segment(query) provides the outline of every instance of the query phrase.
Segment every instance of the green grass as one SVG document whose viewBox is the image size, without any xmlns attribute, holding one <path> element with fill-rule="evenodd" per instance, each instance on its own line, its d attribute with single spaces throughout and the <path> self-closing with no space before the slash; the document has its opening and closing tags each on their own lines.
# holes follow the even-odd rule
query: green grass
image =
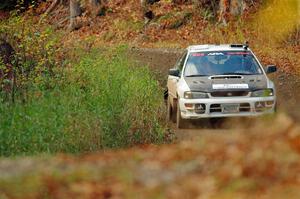
<svg viewBox="0 0 300 199">
<path fill-rule="evenodd" d="M 93 151 L 108 148 L 129 147 L 137 144 L 154 143 L 162 143 L 164 139 L 164 124 L 158 121 L 163 119 L 164 110 L 162 92 L 156 80 L 147 67 L 137 67 L 128 60 L 124 48 L 120 47 L 104 54 L 96 49 L 88 54 L 81 55 L 80 63 L 74 65 L 59 78 L 54 80 L 52 88 L 46 88 L 32 84 L 28 93 L 28 100 L 24 103 L 18 100 L 13 104 L 2 102 L 0 106 L 0 156 L 29 155 L 43 153 L 55 153 L 59 152 L 76 153 Z"/>
</svg>

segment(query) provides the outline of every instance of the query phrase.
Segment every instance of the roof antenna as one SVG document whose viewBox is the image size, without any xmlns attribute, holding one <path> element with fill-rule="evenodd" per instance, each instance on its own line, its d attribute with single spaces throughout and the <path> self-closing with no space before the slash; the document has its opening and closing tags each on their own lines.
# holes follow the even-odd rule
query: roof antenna
<svg viewBox="0 0 300 199">
<path fill-rule="evenodd" d="M 245 41 L 243 48 L 246 50 L 248 50 L 249 46 L 249 42 L 247 41 Z"/>
</svg>

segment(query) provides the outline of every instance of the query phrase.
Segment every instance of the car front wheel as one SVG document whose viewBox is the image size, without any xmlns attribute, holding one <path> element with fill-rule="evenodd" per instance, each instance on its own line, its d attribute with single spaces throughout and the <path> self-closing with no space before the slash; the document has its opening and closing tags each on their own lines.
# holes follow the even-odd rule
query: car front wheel
<svg viewBox="0 0 300 199">
<path fill-rule="evenodd" d="M 167 100 L 167 122 L 170 122 L 171 121 L 175 123 L 176 121 L 176 114 L 174 113 L 174 109 L 171 104 L 170 97 L 168 97 Z"/>
<path fill-rule="evenodd" d="M 183 128 L 184 128 L 185 122 L 185 118 L 184 120 L 181 116 L 181 113 L 179 103 L 179 99 L 178 102 L 177 107 L 177 111 L 176 118 L 177 116 L 176 121 L 176 125 L 178 129 Z"/>
</svg>

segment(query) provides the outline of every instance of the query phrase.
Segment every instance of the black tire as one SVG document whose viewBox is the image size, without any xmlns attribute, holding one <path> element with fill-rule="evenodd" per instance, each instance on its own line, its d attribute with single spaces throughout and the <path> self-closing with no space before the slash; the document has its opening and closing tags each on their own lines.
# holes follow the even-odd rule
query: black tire
<svg viewBox="0 0 300 199">
<path fill-rule="evenodd" d="M 277 114 L 278 109 L 277 102 L 275 104 L 274 110 L 274 114 Z"/>
<path fill-rule="evenodd" d="M 186 121 L 181 117 L 181 113 L 179 104 L 179 100 L 178 99 L 177 108 L 176 113 L 177 111 L 176 118 L 176 125 L 178 129 L 184 128 L 185 127 L 185 123 Z"/>
<path fill-rule="evenodd" d="M 168 96 L 167 101 L 167 122 L 173 121 L 171 122 L 175 123 L 176 121 L 176 114 L 174 113 L 174 109 L 171 104 L 170 98 Z"/>
<path fill-rule="evenodd" d="M 167 100 L 167 117 L 166 115 L 167 122 L 170 122 L 172 117 L 172 109 L 169 98 L 167 98 L 166 102 Z"/>
</svg>

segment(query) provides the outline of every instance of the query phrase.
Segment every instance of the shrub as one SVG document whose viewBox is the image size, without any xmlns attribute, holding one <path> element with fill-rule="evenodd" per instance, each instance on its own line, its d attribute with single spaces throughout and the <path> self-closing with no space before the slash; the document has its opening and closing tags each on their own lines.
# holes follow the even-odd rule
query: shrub
<svg viewBox="0 0 300 199">
<path fill-rule="evenodd" d="M 80 64 L 70 71 L 72 73 L 70 85 L 73 85 L 77 88 L 70 93 L 81 98 L 80 102 L 88 99 L 89 103 L 85 104 L 87 110 L 94 115 L 95 119 L 99 120 L 102 132 L 101 133 L 102 147 L 110 147 L 129 146 L 133 144 L 138 144 L 158 142 L 162 141 L 162 130 L 159 124 L 159 120 L 162 119 L 162 111 L 163 103 L 162 92 L 148 68 L 144 67 L 135 67 L 127 60 L 124 48 L 121 48 L 109 53 L 104 58 L 99 55 L 98 50 L 91 51 L 88 56 L 81 60 Z M 80 94 L 75 93 L 80 91 Z"/>
<path fill-rule="evenodd" d="M 286 40 L 292 33 L 296 31 L 299 26 L 299 1 L 295 0 L 285 1 L 275 1 L 269 0 L 265 2 L 264 6 L 257 14 L 254 19 L 253 24 L 251 24 L 255 29 L 259 37 L 265 44 L 268 43 L 272 45 L 279 43 L 279 44 Z"/>
<path fill-rule="evenodd" d="M 52 88 L 52 78 L 58 74 L 54 71 L 64 67 L 65 63 L 64 52 L 60 45 L 61 37 L 58 31 L 54 32 L 54 30 L 47 24 L 43 20 L 39 21 L 35 18 L 30 16 L 26 17 L 16 15 L 0 23 L 0 36 L 2 37 L 12 45 L 15 51 L 15 56 L 12 60 L 13 68 L 14 84 L 10 94 L 13 102 L 14 100 L 14 96 L 18 95 L 21 96 L 23 101 L 26 101 L 27 91 L 33 85 L 46 88 Z"/>
<path fill-rule="evenodd" d="M 14 155 L 45 153 L 68 152 L 73 153 L 93 151 L 106 148 L 127 147 L 137 144 L 156 143 L 163 143 L 163 123 L 159 122 L 163 117 L 163 101 L 160 88 L 147 67 L 135 67 L 127 58 L 123 48 L 104 54 L 100 55 L 98 50 L 92 50 L 89 55 L 84 55 L 80 62 L 67 70 L 60 78 L 52 79 L 54 87 L 50 89 L 46 89 L 38 84 L 32 84 L 28 92 L 28 100 L 24 103 L 17 101 L 13 104 L 2 101 L 0 105 L 0 154 L 5 156 Z"/>
</svg>

